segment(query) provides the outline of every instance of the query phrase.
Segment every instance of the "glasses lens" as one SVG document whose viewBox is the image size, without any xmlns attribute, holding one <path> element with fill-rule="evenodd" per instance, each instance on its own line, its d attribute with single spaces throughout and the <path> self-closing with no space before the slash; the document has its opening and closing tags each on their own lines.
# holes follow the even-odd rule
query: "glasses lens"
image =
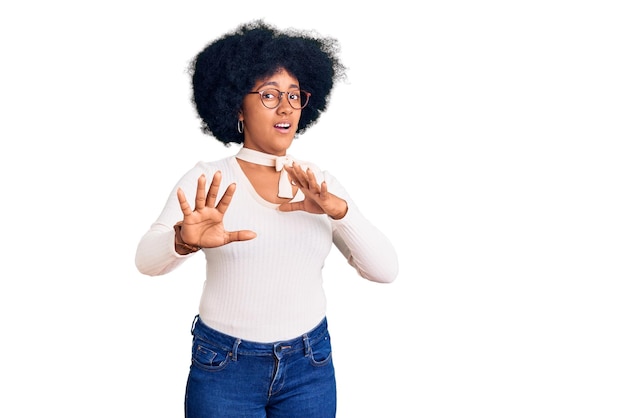
<svg viewBox="0 0 626 418">
<path fill-rule="evenodd" d="M 305 107 L 308 102 L 309 96 L 307 92 L 300 90 L 296 90 L 287 93 L 287 97 L 291 105 L 295 109 L 301 109 Z"/>
<path fill-rule="evenodd" d="M 265 106 L 271 109 L 277 107 L 280 101 L 280 91 L 277 89 L 270 88 L 272 89 L 267 89 L 260 92 L 261 100 Z"/>
</svg>

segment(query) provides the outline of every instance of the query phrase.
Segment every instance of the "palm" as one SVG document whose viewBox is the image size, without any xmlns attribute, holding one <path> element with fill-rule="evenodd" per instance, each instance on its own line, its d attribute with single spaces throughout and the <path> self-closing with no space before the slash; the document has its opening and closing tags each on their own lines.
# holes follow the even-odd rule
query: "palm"
<svg viewBox="0 0 626 418">
<path fill-rule="evenodd" d="M 181 236 L 185 242 L 197 243 L 198 246 L 205 248 L 213 248 L 224 244 L 226 233 L 223 223 L 223 214 L 214 208 L 205 207 L 201 209 L 193 211 L 191 215 L 185 217 L 183 221 L 183 227 L 181 230 Z"/>
<path fill-rule="evenodd" d="M 221 199 L 217 200 L 217 195 L 221 181 L 221 174 L 218 170 L 214 175 L 208 192 L 205 195 L 206 179 L 203 174 L 198 180 L 195 202 L 195 208 L 192 210 L 182 190 L 178 190 L 177 194 L 181 209 L 184 215 L 181 231 L 181 237 L 186 243 L 206 248 L 212 248 L 224 245 L 234 241 L 242 241 L 254 238 L 256 234 L 252 231 L 247 230 L 233 231 L 226 231 L 223 222 L 224 215 L 232 199 L 235 189 L 235 184 L 230 184 Z"/>
</svg>

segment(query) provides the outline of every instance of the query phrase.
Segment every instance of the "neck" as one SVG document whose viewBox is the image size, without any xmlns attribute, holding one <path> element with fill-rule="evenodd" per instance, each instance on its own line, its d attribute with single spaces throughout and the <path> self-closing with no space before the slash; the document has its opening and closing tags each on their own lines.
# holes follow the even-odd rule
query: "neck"
<svg viewBox="0 0 626 418">
<path fill-rule="evenodd" d="M 279 189 L 278 197 L 293 198 L 293 194 L 292 187 L 289 181 L 287 172 L 283 168 L 286 166 L 292 167 L 293 160 L 290 155 L 282 156 L 278 156 L 250 149 L 251 148 L 242 147 L 237 154 L 235 158 L 251 163 L 266 166 L 274 167 L 275 170 L 280 172 Z"/>
</svg>

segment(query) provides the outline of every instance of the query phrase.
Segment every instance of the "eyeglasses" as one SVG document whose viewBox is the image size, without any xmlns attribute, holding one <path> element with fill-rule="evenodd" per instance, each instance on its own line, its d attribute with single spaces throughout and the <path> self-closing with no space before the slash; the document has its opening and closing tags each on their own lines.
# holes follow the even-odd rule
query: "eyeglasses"
<svg viewBox="0 0 626 418">
<path fill-rule="evenodd" d="M 282 92 L 274 88 L 265 89 L 265 90 L 249 92 L 248 94 L 259 94 L 263 105 L 267 108 L 272 109 L 277 108 L 279 105 L 283 96 L 286 95 L 288 102 L 292 108 L 298 110 L 304 108 L 308 103 L 311 93 L 303 90 L 295 90 L 288 92 Z"/>
</svg>

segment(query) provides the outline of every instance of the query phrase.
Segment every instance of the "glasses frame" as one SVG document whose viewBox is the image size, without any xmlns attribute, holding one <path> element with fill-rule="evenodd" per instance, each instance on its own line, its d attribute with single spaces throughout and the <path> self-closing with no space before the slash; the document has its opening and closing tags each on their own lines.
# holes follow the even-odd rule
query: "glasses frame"
<svg viewBox="0 0 626 418">
<path fill-rule="evenodd" d="M 275 109 L 279 107 L 282 100 L 283 96 L 291 92 L 284 91 L 274 88 L 268 88 L 268 89 L 257 91 L 252 91 L 247 94 L 259 94 L 260 99 L 263 106 L 269 109 Z M 273 90 L 279 93 L 278 97 L 278 101 L 275 107 L 271 107 L 266 104 L 263 99 L 263 94 L 269 90 Z M 287 96 L 287 101 L 292 108 L 296 110 L 301 110 L 307 106 L 311 95 L 311 93 L 302 89 L 294 90 L 299 91 L 301 95 L 305 95 L 306 99 L 305 103 L 302 107 L 296 108 L 289 99 Z"/>
</svg>

